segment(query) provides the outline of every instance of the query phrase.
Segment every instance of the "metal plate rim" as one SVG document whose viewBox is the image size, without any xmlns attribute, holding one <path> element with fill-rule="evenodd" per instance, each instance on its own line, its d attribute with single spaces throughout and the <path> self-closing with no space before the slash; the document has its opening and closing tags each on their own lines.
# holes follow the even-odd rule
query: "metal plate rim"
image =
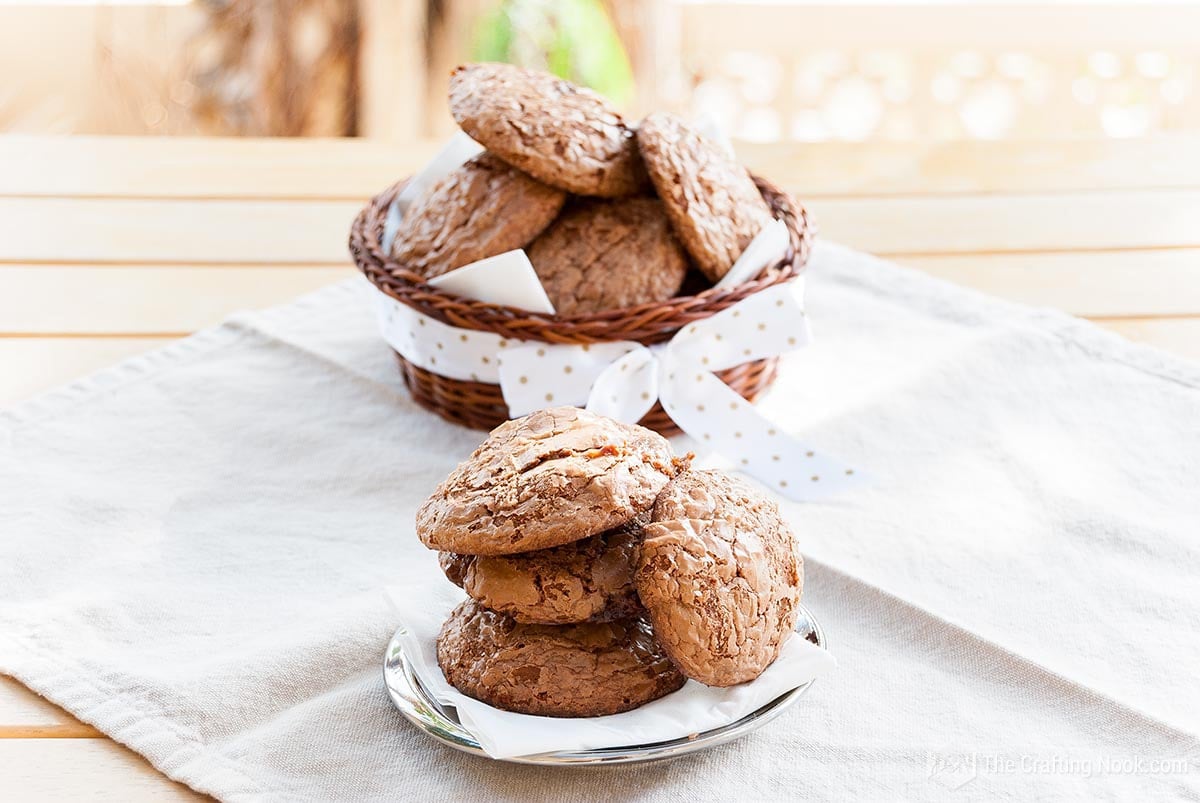
<svg viewBox="0 0 1200 803">
<path fill-rule="evenodd" d="M 491 760 L 530 765 L 573 766 L 609 765 L 666 760 L 733 741 L 770 722 L 794 704 L 816 681 L 811 681 L 787 692 L 739 720 L 692 736 L 649 745 L 634 745 L 578 751 L 564 751 Z M 469 732 L 447 714 L 444 708 L 425 691 L 415 674 L 399 639 L 404 630 L 400 627 L 390 640 L 383 662 L 384 683 L 389 697 L 403 716 L 432 738 L 457 750 L 491 759 Z M 797 635 L 803 638 L 811 635 L 817 646 L 828 650 L 826 637 L 820 625 L 805 606 L 801 605 Z"/>
</svg>

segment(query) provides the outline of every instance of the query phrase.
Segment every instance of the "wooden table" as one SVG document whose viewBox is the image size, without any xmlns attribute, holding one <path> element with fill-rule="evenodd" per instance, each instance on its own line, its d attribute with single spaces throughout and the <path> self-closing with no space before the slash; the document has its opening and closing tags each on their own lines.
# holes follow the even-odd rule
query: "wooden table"
<svg viewBox="0 0 1200 803">
<path fill-rule="evenodd" d="M 0 404 L 7 404 L 216 322 L 234 310 L 272 304 L 353 274 L 344 246 L 349 222 L 366 197 L 423 163 L 437 147 L 433 142 L 402 146 L 360 141 L 0 138 Z M 810 206 L 823 236 L 1002 297 L 1064 309 L 1135 339 L 1200 360 L 1200 136 L 1150 140 L 996 143 L 747 146 L 739 149 L 749 165 L 792 190 Z M 83 798 L 120 801 L 194 799 L 198 796 L 159 774 L 142 759 L 8 678 L 0 677 L 0 800 Z"/>
</svg>

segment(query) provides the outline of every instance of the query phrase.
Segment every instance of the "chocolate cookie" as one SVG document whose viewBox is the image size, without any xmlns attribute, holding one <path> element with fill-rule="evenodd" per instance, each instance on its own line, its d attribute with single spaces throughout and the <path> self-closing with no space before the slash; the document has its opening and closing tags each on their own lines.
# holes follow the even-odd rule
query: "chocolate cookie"
<svg viewBox="0 0 1200 803">
<path fill-rule="evenodd" d="M 562 214 L 528 249 L 528 256 L 558 314 L 580 315 L 665 300 L 679 293 L 687 268 L 686 256 L 672 232 L 660 201 L 648 198 L 632 198 L 612 201 L 581 202 Z"/>
<path fill-rule="evenodd" d="M 433 184 L 410 206 L 401 223 L 392 246 L 393 258 L 423 276 L 431 278 L 479 260 L 511 250 L 525 247 L 556 218 L 567 196 L 562 191 L 546 185 L 510 166 L 491 154 L 482 153 Z"/>
<path fill-rule="evenodd" d="M 562 626 L 522 624 L 469 600 L 458 606 L 443 626 L 437 641 L 437 660 L 448 682 L 464 694 L 503 710 L 542 716 L 569 717 L 603 716 L 631 710 L 680 688 L 686 680 L 667 658 L 644 620 L 632 619 L 606 623 L 590 623 Z"/>
<path fill-rule="evenodd" d="M 506 422 L 495 429 L 467 460 L 454 469 L 416 513 L 416 534 L 431 549 L 478 555 L 504 555 L 543 549 L 576 541 L 619 527 L 650 507 L 659 491 L 678 470 L 668 442 L 656 433 L 636 425 L 628 425 L 573 407 L 554 407 Z"/>
<path fill-rule="evenodd" d="M 638 129 L 637 140 L 647 170 L 678 237 L 701 271 L 713 282 L 719 281 L 729 270 L 748 244 L 774 216 L 746 170 L 727 154 L 725 150 L 677 118 L 665 113 L 654 113 L 643 120 Z"/>
<path fill-rule="evenodd" d="M 634 583 L 634 574 L 641 537 L 641 521 L 635 519 L 633 523 L 609 532 L 559 547 L 514 555 L 488 557 L 441 552 L 439 561 L 447 577 L 485 607 L 509 615 L 519 622 L 541 624 L 569 624 L 590 621 L 610 621 L 642 614 Z"/>
<path fill-rule="evenodd" d="M 460 66 L 452 72 L 449 87 L 449 107 L 456 121 L 466 133 L 510 164 L 551 185 L 576 194 L 614 197 L 633 194 L 648 185 L 633 133 L 612 106 L 600 95 L 549 74 L 504 64 L 482 63 Z"/>
<path fill-rule="evenodd" d="M 775 504 L 739 480 L 717 471 L 690 471 L 666 487 L 653 508 L 651 524 L 647 525 L 635 582 L 659 641 L 683 674 L 711 686 L 729 686 L 754 679 L 774 661 L 796 622 L 803 581 L 803 565 L 793 534 Z"/>
</svg>

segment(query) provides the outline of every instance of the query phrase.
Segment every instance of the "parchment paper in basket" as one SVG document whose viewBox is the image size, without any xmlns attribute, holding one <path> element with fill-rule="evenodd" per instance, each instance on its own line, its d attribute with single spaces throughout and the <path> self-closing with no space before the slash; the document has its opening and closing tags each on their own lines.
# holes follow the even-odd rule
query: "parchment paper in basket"
<svg viewBox="0 0 1200 803">
<path fill-rule="evenodd" d="M 789 242 L 789 234 L 786 224 L 780 220 L 776 219 L 763 227 L 747 246 L 731 268 L 714 286 L 721 288 L 731 287 L 753 279 L 765 268 L 779 262 L 785 255 Z"/>
<path fill-rule="evenodd" d="M 429 280 L 429 284 L 465 298 L 553 315 L 555 310 L 525 252 L 519 248 L 491 257 L 482 259 Z"/>
<path fill-rule="evenodd" d="M 553 315 L 555 310 L 524 251 L 516 249 L 498 255 L 480 260 L 429 280 L 429 284 L 443 289 L 465 298 Z M 751 279 L 765 267 L 782 259 L 788 244 L 788 233 L 785 223 L 777 220 L 764 227 L 751 242 L 717 286 L 726 287 Z"/>
<path fill-rule="evenodd" d="M 726 689 L 710 688 L 691 680 L 678 691 L 632 711 L 616 715 L 588 718 L 558 718 L 531 716 L 502 711 L 461 694 L 446 682 L 436 660 L 436 637 L 445 619 L 465 596 L 444 578 L 431 558 L 428 571 L 411 573 L 426 579 L 387 588 L 386 593 L 408 635 L 402 636 L 406 653 L 411 656 L 418 679 L 437 701 L 455 708 L 461 721 L 491 757 L 504 758 L 563 750 L 577 750 L 645 744 L 679 738 L 736 721 L 796 687 L 833 670 L 837 662 L 829 652 L 797 637 L 788 639 L 779 658 L 755 681 Z"/>
<path fill-rule="evenodd" d="M 389 206 L 381 243 L 384 252 L 389 253 L 402 217 L 408 206 L 432 184 L 482 151 L 483 147 L 464 133 L 460 131 L 450 138 L 429 163 L 419 172 L 410 178 Z"/>
</svg>

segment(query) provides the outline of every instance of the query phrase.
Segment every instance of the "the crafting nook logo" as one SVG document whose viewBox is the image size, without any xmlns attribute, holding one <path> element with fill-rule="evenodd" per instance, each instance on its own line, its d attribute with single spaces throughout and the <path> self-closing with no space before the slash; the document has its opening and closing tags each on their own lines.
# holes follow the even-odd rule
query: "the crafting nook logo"
<svg viewBox="0 0 1200 803">
<path fill-rule="evenodd" d="M 959 790 L 980 776 L 1068 776 L 1088 779 L 1105 776 L 1147 776 L 1182 775 L 1192 772 L 1195 759 L 1188 755 L 1173 757 L 1101 754 L 1088 755 L 1036 754 L 1004 755 L 972 752 L 960 754 L 928 753 L 927 778 L 949 790 Z"/>
<path fill-rule="evenodd" d="M 974 780 L 978 775 L 978 759 L 976 753 L 952 754 L 929 753 L 927 764 L 927 778 L 949 790 L 959 789 Z"/>
</svg>

